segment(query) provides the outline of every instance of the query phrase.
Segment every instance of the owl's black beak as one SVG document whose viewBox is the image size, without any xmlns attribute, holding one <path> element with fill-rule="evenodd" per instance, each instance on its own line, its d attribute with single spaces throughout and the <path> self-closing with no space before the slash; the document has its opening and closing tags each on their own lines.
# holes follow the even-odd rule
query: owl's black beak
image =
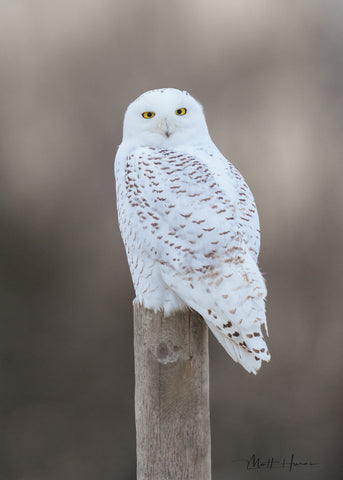
<svg viewBox="0 0 343 480">
<path fill-rule="evenodd" d="M 159 125 L 159 127 L 165 137 L 168 138 L 172 135 L 173 131 L 170 127 L 169 123 L 168 123 L 167 119 L 163 119 Z"/>
</svg>

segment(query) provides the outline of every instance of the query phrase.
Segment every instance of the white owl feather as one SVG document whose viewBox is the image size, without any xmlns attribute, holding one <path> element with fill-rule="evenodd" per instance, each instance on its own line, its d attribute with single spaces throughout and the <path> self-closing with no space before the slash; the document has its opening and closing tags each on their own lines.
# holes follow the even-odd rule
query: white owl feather
<svg viewBox="0 0 343 480">
<path fill-rule="evenodd" d="M 146 307 L 156 311 L 162 309 L 167 313 L 180 309 L 190 308 L 201 314 L 211 330 L 230 356 L 249 372 L 258 373 L 262 360 L 269 361 L 270 357 L 261 329 L 263 324 L 267 329 L 264 303 L 266 295 L 265 283 L 257 265 L 260 243 L 259 220 L 252 194 L 240 173 L 218 150 L 210 138 L 201 105 L 186 92 L 173 89 L 162 89 L 145 93 L 129 106 L 125 116 L 123 140 L 116 155 L 115 170 L 119 224 L 126 250 L 136 294 L 136 300 Z"/>
</svg>

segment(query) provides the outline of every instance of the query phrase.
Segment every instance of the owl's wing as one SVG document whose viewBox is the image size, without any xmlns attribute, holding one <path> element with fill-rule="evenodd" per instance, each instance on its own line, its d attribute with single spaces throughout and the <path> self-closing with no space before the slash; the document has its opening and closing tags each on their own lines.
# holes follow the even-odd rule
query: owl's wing
<svg viewBox="0 0 343 480">
<path fill-rule="evenodd" d="M 269 354 L 262 335 L 261 326 L 265 323 L 264 300 L 266 293 L 264 282 L 250 249 L 256 249 L 257 231 L 252 234 L 253 222 L 242 219 L 247 210 L 241 210 L 243 195 L 238 194 L 232 178 L 228 175 L 225 189 L 218 176 L 200 156 L 152 147 L 143 147 L 132 152 L 124 161 L 123 177 L 117 192 L 118 197 L 125 197 L 126 207 L 120 222 L 126 225 L 123 237 L 129 255 L 131 250 L 136 248 L 147 253 L 154 261 L 160 263 L 161 281 L 170 288 L 189 306 L 200 313 L 218 339 L 231 356 L 248 370 L 256 373 L 262 360 L 269 360 Z"/>
<path fill-rule="evenodd" d="M 124 187 L 122 194 L 127 197 L 127 203 L 124 222 L 129 217 L 138 238 L 146 243 L 146 248 L 150 255 L 162 262 L 167 262 L 177 271 L 187 270 L 182 267 L 200 268 L 204 266 L 204 258 L 211 262 L 222 261 L 226 253 L 233 257 L 233 252 L 246 251 L 257 261 L 260 239 L 258 214 L 251 192 L 238 170 L 228 161 L 224 172 L 233 187 L 230 192 L 219 183 L 217 177 L 200 156 L 151 147 L 143 147 L 134 151 L 126 158 L 122 182 L 117 182 L 117 188 Z M 173 250 L 177 255 L 177 259 L 173 260 Z"/>
<path fill-rule="evenodd" d="M 257 263 L 260 247 L 260 227 L 258 214 L 253 195 L 242 175 L 232 163 L 226 160 L 226 169 L 228 174 L 232 180 L 237 196 L 238 204 L 238 221 L 239 227 L 244 229 L 245 237 L 250 254 Z"/>
</svg>

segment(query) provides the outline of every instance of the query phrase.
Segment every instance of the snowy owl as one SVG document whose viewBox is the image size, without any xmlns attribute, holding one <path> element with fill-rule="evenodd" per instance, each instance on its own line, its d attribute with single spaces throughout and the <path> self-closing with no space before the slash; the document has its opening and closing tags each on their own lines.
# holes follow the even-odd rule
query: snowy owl
<svg viewBox="0 0 343 480">
<path fill-rule="evenodd" d="M 123 138 L 115 159 L 115 172 L 118 216 L 121 233 L 125 246 L 136 295 L 136 301 L 154 311 L 163 310 L 167 314 L 176 310 L 189 308 L 198 312 L 229 355 L 249 372 L 256 374 L 263 361 L 270 361 L 270 355 L 261 330 L 262 324 L 267 331 L 265 312 L 266 286 L 257 264 L 260 245 L 260 235 L 258 215 L 252 194 L 239 171 L 222 155 L 210 138 L 202 107 L 188 92 L 170 88 L 147 91 L 128 106 L 124 119 Z"/>
</svg>

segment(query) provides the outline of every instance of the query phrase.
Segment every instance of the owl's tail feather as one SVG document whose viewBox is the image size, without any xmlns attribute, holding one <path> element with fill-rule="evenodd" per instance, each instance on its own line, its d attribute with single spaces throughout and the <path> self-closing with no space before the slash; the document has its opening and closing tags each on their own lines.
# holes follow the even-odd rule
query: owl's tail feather
<svg viewBox="0 0 343 480">
<path fill-rule="evenodd" d="M 256 374 L 260 368 L 263 361 L 270 361 L 270 355 L 262 331 L 262 324 L 266 329 L 265 298 L 267 293 L 264 281 L 256 263 L 247 253 L 240 263 L 223 263 L 208 274 L 196 278 L 197 288 L 185 277 L 175 274 L 171 276 L 169 272 L 163 280 L 181 299 L 187 305 L 202 315 L 208 326 L 229 355 L 249 372 Z"/>
<path fill-rule="evenodd" d="M 257 358 L 253 353 L 244 350 L 240 347 L 234 342 L 227 338 L 222 332 L 218 331 L 214 325 L 210 322 L 206 322 L 208 326 L 217 339 L 234 361 L 235 361 L 242 365 L 245 370 L 256 375 L 260 369 L 262 364 L 262 360 Z"/>
</svg>

